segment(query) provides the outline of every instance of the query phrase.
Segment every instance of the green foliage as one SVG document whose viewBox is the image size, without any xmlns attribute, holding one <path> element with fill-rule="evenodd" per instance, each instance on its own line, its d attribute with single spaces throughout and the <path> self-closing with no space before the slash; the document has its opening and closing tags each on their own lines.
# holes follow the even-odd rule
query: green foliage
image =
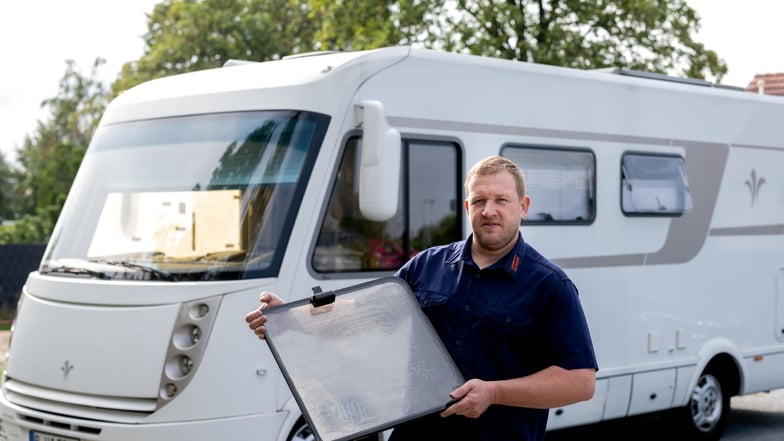
<svg viewBox="0 0 784 441">
<path fill-rule="evenodd" d="M 727 71 L 726 64 L 712 51 L 692 39 L 699 27 L 699 17 L 683 0 L 461 0 L 446 2 L 439 0 L 369 0 L 361 2 L 337 0 L 164 0 L 149 14 L 144 54 L 138 61 L 127 63 L 112 88 L 113 96 L 144 81 L 164 76 L 220 66 L 230 59 L 261 61 L 278 59 L 286 55 L 319 50 L 360 50 L 396 45 L 411 45 L 511 59 L 586 69 L 614 66 L 700 78 L 714 77 L 720 80 Z"/>
<path fill-rule="evenodd" d="M 47 241 L 95 129 L 106 105 L 106 89 L 96 78 L 98 69 L 104 62 L 101 58 L 95 60 L 90 77 L 83 76 L 73 61 L 68 61 L 65 73 L 60 82 L 60 88 L 57 96 L 45 101 L 41 104 L 52 112 L 48 120 L 39 122 L 34 133 L 25 137 L 17 158 L 21 171 L 14 173 L 15 184 L 7 208 L 13 211 L 16 220 L 14 224 L 0 229 L 0 244 L 15 243 L 42 243 Z"/>
<path fill-rule="evenodd" d="M 113 96 L 142 82 L 160 77 L 221 66 L 230 59 L 265 61 L 279 59 L 287 55 L 323 50 L 360 50 L 414 42 L 413 36 L 420 32 L 422 19 L 429 7 L 427 3 L 415 0 L 350 2 L 339 0 L 166 0 L 156 5 L 148 19 L 148 32 L 144 35 L 145 53 L 139 60 L 125 64 L 117 80 L 112 86 Z"/>
<path fill-rule="evenodd" d="M 0 220 L 9 220 L 15 218 L 15 213 L 13 208 L 16 204 L 15 199 L 16 201 L 17 196 L 15 192 L 15 185 L 18 179 L 18 174 L 15 168 L 8 163 L 4 155 L 0 154 Z"/>
<path fill-rule="evenodd" d="M 693 38 L 699 28 L 699 18 L 684 0 L 599 0 L 593 1 L 571 0 L 458 0 L 454 9 L 444 5 L 431 23 L 427 45 L 455 51 L 547 64 L 589 69 L 613 66 L 699 78 L 714 77 L 720 80 L 727 71 L 727 67 L 714 51 L 708 50 Z"/>
<path fill-rule="evenodd" d="M 296 51 L 310 50 L 313 33 L 313 22 L 309 21 L 307 5 L 295 0 L 165 0 L 155 6 L 154 11 L 148 17 L 148 32 L 143 36 L 146 48 L 144 55 L 137 61 L 125 64 L 118 79 L 112 86 L 114 95 L 144 81 L 169 75 L 220 66 L 230 59 L 238 59 L 260 61 L 276 59 Z"/>
<path fill-rule="evenodd" d="M 423 19 L 432 8 L 431 2 L 415 0 L 391 1 L 373 1 L 355 2 L 336 0 L 312 0 L 308 2 L 310 10 L 309 19 L 319 25 L 315 31 L 312 47 L 319 50 L 341 50 L 345 51 L 371 49 L 387 46 L 414 44 L 418 42 L 422 29 Z"/>
<path fill-rule="evenodd" d="M 12 224 L 0 226 L 0 244 L 36 244 L 45 243 L 48 239 L 54 227 L 61 208 L 61 204 L 53 204 L 48 206 L 37 209 L 35 214 L 26 214 Z"/>
</svg>

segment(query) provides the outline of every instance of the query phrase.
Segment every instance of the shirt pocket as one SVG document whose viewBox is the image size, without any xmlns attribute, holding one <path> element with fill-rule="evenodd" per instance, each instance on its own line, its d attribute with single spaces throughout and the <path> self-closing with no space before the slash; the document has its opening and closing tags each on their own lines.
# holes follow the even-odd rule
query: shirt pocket
<svg viewBox="0 0 784 441">
<path fill-rule="evenodd" d="M 489 307 L 486 311 L 486 322 L 489 328 L 494 332 L 504 335 L 516 337 L 532 337 L 536 332 L 536 322 L 532 314 L 513 309 L 498 307 Z"/>
<path fill-rule="evenodd" d="M 433 308 L 443 307 L 448 303 L 449 297 L 448 293 L 444 293 L 433 291 L 417 291 L 416 295 L 422 308 L 424 309 Z"/>
</svg>

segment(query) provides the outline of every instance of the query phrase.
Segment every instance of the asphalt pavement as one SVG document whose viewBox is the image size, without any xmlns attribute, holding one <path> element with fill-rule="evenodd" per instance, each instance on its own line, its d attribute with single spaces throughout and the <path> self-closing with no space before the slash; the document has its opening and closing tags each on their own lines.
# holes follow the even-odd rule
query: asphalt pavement
<svg viewBox="0 0 784 441">
<path fill-rule="evenodd" d="M 720 440 L 725 441 L 780 441 L 784 432 L 784 389 L 779 389 L 766 393 L 757 393 L 732 398 L 730 416 L 725 434 Z M 614 440 L 633 438 L 639 441 L 659 441 L 663 439 L 679 439 L 678 433 L 673 428 L 670 421 L 662 414 L 649 414 L 552 432 L 546 437 L 550 441 L 571 441 L 588 438 Z"/>
</svg>

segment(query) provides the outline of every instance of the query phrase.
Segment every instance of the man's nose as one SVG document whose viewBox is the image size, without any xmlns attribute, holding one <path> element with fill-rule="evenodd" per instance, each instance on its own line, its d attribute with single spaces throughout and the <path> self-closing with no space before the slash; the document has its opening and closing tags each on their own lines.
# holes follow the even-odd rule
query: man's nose
<svg viewBox="0 0 784 441">
<path fill-rule="evenodd" d="M 482 212 L 483 216 L 491 216 L 497 213 L 498 207 L 494 202 L 487 202 L 484 206 Z"/>
</svg>

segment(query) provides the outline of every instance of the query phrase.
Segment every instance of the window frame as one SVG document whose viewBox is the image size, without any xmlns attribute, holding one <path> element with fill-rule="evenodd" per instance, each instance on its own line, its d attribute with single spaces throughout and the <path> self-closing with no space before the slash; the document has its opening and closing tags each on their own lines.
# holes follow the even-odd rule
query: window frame
<svg viewBox="0 0 784 441">
<path fill-rule="evenodd" d="M 412 237 L 410 229 L 411 201 L 411 170 L 409 166 L 411 148 L 411 144 L 428 144 L 442 148 L 452 148 L 454 152 L 454 162 L 450 166 L 454 172 L 455 179 L 453 191 L 456 199 L 455 224 L 459 238 L 464 235 L 464 213 L 462 208 L 463 194 L 463 177 L 464 149 L 463 145 L 458 139 L 451 137 L 420 135 L 421 136 L 404 135 L 401 140 L 401 183 L 400 190 L 402 200 L 399 207 L 404 211 L 402 218 L 403 226 L 402 240 L 405 250 L 410 250 Z M 319 241 L 335 190 L 339 186 L 338 178 L 349 145 L 362 137 L 362 131 L 354 130 L 346 133 L 341 142 L 341 147 L 338 152 L 331 172 L 328 190 L 323 194 L 324 202 L 316 223 L 307 256 L 307 265 L 309 273 L 315 278 L 322 279 L 346 279 L 359 277 L 375 277 L 393 272 L 400 268 L 388 269 L 364 269 L 340 270 L 334 267 L 326 269 L 317 267 L 316 257 Z"/>
<path fill-rule="evenodd" d="M 688 179 L 686 160 L 684 156 L 676 153 L 667 153 L 646 151 L 630 150 L 622 153 L 619 164 L 620 171 L 619 194 L 619 207 L 623 215 L 627 217 L 652 217 L 675 218 L 680 217 L 692 209 L 693 204 L 691 195 L 689 177 Z M 680 161 L 680 169 L 683 173 L 683 188 L 686 190 L 680 195 L 684 200 L 683 210 L 678 211 L 627 211 L 624 200 L 625 188 L 628 178 L 625 169 L 625 159 L 630 156 L 660 158 L 669 158 Z"/>
<path fill-rule="evenodd" d="M 532 226 L 592 225 L 596 221 L 597 213 L 597 168 L 596 155 L 593 149 L 587 147 L 535 144 L 505 143 L 500 149 L 501 155 L 514 161 L 524 174 L 526 186 L 526 194 L 530 196 L 530 182 L 523 166 L 507 154 L 508 150 L 513 149 L 538 150 L 557 152 L 578 153 L 587 153 L 590 157 L 590 162 L 591 170 L 589 170 L 590 188 L 587 189 L 589 203 L 588 207 L 590 212 L 587 219 L 559 220 L 538 220 L 532 219 L 528 216 L 521 221 L 521 225 Z M 532 198 L 534 205 L 536 200 Z"/>
</svg>

